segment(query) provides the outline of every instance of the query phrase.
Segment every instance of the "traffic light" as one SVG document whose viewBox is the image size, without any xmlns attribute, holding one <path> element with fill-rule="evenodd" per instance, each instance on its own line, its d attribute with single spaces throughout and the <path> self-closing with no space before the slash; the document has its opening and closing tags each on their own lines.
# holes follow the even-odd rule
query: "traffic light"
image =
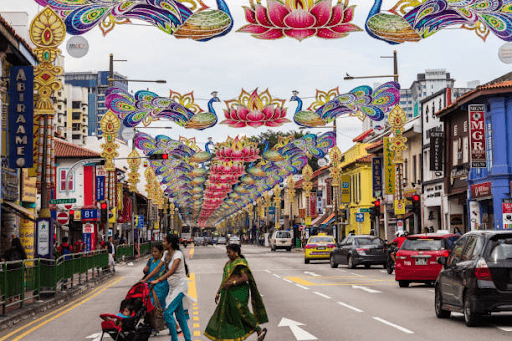
<svg viewBox="0 0 512 341">
<path fill-rule="evenodd" d="M 169 159 L 169 154 L 163 153 L 164 154 L 158 153 L 159 154 L 155 153 L 154 154 L 150 154 L 148 157 L 149 160 L 165 160 Z"/>
<path fill-rule="evenodd" d="M 414 213 L 419 214 L 420 214 L 421 210 L 420 200 L 420 196 L 416 194 L 412 196 L 413 210 Z"/>
<path fill-rule="evenodd" d="M 74 210 L 72 209 L 70 210 L 69 211 L 69 221 L 72 222 L 74 221 Z"/>
<path fill-rule="evenodd" d="M 371 209 L 370 216 L 371 214 L 371 220 L 373 220 L 380 217 L 380 207 L 381 203 L 380 200 L 375 200 L 373 203 L 374 206 Z"/>
<path fill-rule="evenodd" d="M 106 223 L 108 220 L 108 204 L 107 202 L 103 202 L 100 204 L 101 218 L 101 222 L 102 222 Z"/>
</svg>

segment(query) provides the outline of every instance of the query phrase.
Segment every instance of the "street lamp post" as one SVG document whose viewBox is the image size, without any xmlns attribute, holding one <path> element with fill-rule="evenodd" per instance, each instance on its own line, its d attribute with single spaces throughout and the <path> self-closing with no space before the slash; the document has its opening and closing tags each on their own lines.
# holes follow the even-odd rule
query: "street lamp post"
<svg viewBox="0 0 512 341">
<path fill-rule="evenodd" d="M 293 229 L 292 230 L 294 233 L 295 239 L 296 237 L 295 232 L 296 232 L 293 226 L 293 201 L 295 192 L 294 188 L 295 184 L 295 182 L 293 179 L 293 175 L 290 175 L 287 180 L 287 187 L 286 192 L 287 198 L 289 201 L 289 209 L 290 207 L 289 216 L 289 227 Z"/>
<path fill-rule="evenodd" d="M 339 218 L 338 220 L 339 214 L 338 215 L 339 205 L 338 199 L 339 191 L 339 184 L 341 179 L 340 164 L 339 164 L 342 155 L 340 149 L 336 146 L 331 149 L 329 154 L 331 161 L 331 167 L 330 174 L 331 172 L 333 190 L 334 202 L 335 224 L 336 228 L 335 239 L 337 244 L 339 243 L 340 225 L 338 224 Z"/>
<path fill-rule="evenodd" d="M 275 229 L 278 230 L 280 229 L 280 219 L 281 203 L 281 199 L 280 194 L 281 196 L 281 189 L 279 185 L 280 184 L 278 184 L 274 186 L 273 190 L 274 194 L 275 214 Z"/>
</svg>

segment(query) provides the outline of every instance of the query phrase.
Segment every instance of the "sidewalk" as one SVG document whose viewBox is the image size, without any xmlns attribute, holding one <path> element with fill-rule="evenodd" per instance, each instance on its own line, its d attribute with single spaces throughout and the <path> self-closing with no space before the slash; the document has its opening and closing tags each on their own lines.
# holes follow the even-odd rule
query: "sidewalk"
<svg viewBox="0 0 512 341">
<path fill-rule="evenodd" d="M 33 320 L 40 314 L 47 312 L 55 308 L 62 306 L 80 296 L 85 294 L 94 288 L 104 283 L 115 276 L 115 274 L 110 272 L 103 272 L 102 274 L 88 280 L 88 281 L 81 284 L 74 284 L 72 288 L 58 292 L 54 295 L 31 303 L 26 302 L 24 307 L 9 311 L 4 315 L 0 315 L 0 333 L 8 329 L 12 328 L 18 324 L 22 323 L 26 320 Z M 146 258 L 145 256 L 138 259 L 130 259 L 117 263 L 116 266 L 122 266 L 129 262 L 135 263 Z"/>
</svg>

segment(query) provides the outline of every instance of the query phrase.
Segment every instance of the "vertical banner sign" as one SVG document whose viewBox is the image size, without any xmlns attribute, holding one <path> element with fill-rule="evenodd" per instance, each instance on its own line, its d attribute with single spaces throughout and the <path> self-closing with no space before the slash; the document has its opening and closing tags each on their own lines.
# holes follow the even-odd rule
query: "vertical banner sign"
<svg viewBox="0 0 512 341">
<path fill-rule="evenodd" d="M 310 216 L 316 216 L 317 214 L 317 202 L 316 197 L 315 195 L 311 195 L 310 198 Z"/>
<path fill-rule="evenodd" d="M 430 166 L 429 171 L 442 171 L 443 149 L 443 132 L 439 131 L 432 131 L 430 137 Z"/>
<path fill-rule="evenodd" d="M 53 231 L 51 221 L 51 219 L 43 218 L 39 218 L 36 223 L 37 235 L 37 245 L 36 249 L 38 257 L 43 258 L 53 258 Z"/>
<path fill-rule="evenodd" d="M 96 201 L 101 201 L 105 200 L 105 182 L 106 172 L 103 166 L 97 166 L 96 169 Z"/>
<path fill-rule="evenodd" d="M 485 105 L 469 105 L 468 108 L 469 112 L 470 132 L 470 146 L 471 164 L 471 168 L 486 168 L 486 159 L 485 136 Z"/>
<path fill-rule="evenodd" d="M 85 251 L 91 251 L 92 249 L 92 235 L 93 235 L 95 231 L 94 224 L 90 223 L 87 223 L 83 224 L 83 239 L 85 246 Z"/>
<path fill-rule="evenodd" d="M 373 197 L 378 198 L 382 196 L 382 167 L 383 159 L 381 158 L 376 157 L 372 158 L 372 173 L 373 193 Z"/>
<path fill-rule="evenodd" d="M 348 175 L 342 175 L 341 178 L 342 185 L 341 186 L 341 202 L 344 203 L 350 203 L 350 176 Z"/>
<path fill-rule="evenodd" d="M 502 204 L 503 222 L 503 229 L 507 229 L 508 230 L 512 229 L 512 199 L 504 199 Z"/>
<path fill-rule="evenodd" d="M 33 151 L 33 83 L 34 74 L 33 67 L 29 66 L 13 66 L 10 70 L 10 75 L 9 94 L 10 98 L 9 127 L 9 168 L 32 168 L 34 156 Z"/>
<path fill-rule="evenodd" d="M 391 194 L 395 194 L 395 166 L 393 161 L 394 157 L 394 152 L 390 148 L 391 144 L 388 137 L 384 137 L 383 140 L 384 164 L 384 181 L 385 185 L 384 194 L 388 195 Z"/>
</svg>

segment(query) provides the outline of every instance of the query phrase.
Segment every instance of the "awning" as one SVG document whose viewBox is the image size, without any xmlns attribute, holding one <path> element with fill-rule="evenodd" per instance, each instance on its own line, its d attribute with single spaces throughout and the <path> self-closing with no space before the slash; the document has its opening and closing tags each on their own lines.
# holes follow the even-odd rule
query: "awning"
<svg viewBox="0 0 512 341">
<path fill-rule="evenodd" d="M 331 213 L 330 209 L 323 214 L 324 215 L 319 216 L 313 221 L 311 225 L 314 226 L 320 226 L 325 219 L 331 214 Z"/>
<path fill-rule="evenodd" d="M 322 216 L 319 216 L 312 221 L 311 226 L 314 226 L 318 224 L 319 222 L 320 221 L 321 221 L 324 216 L 325 215 L 320 215 Z"/>
<path fill-rule="evenodd" d="M 37 221 L 35 219 L 34 213 L 33 213 L 27 209 L 19 205 L 9 201 L 3 201 L 2 205 L 2 209 L 6 209 L 11 212 L 15 214 L 17 214 L 23 216 L 23 217 L 33 221 Z"/>
<path fill-rule="evenodd" d="M 321 225 L 327 225 L 331 223 L 333 220 L 334 222 L 335 217 L 335 213 L 334 212 L 330 214 L 326 219 L 322 221 Z"/>
</svg>

